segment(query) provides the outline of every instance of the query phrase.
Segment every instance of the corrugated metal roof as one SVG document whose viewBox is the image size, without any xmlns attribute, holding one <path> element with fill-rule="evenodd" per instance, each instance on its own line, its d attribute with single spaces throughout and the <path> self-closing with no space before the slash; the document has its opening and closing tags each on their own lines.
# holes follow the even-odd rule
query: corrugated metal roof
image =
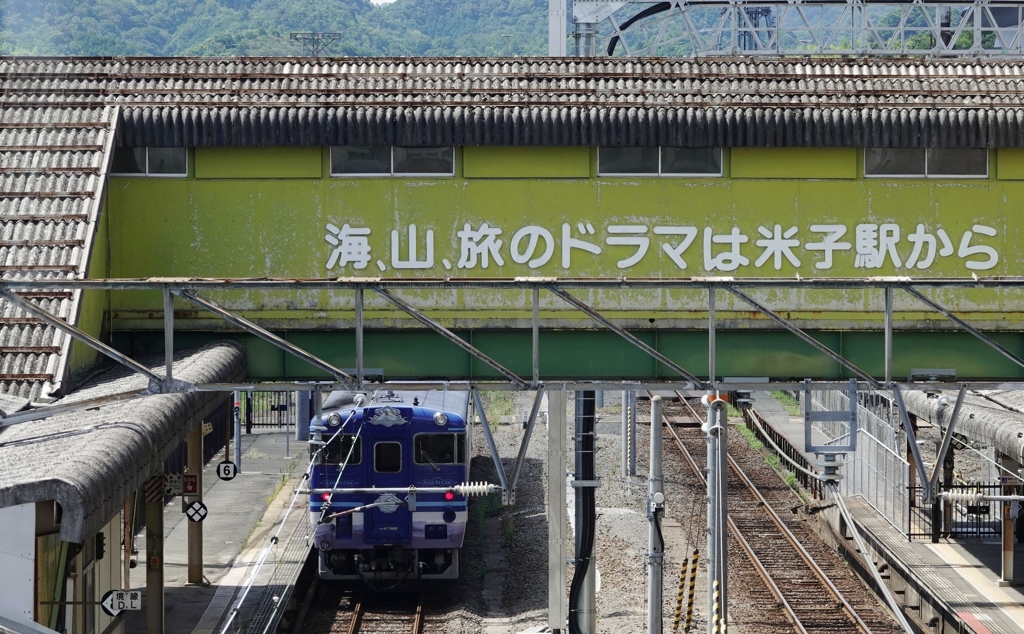
<svg viewBox="0 0 1024 634">
<path fill-rule="evenodd" d="M 0 107 L 0 280 L 30 277 L 54 279 L 85 277 L 102 194 L 103 182 L 117 116 L 115 106 L 88 108 L 49 106 L 28 108 Z M 0 301 L 0 393 L 36 400 L 58 389 L 65 376 L 70 338 L 31 315 Z M 35 304 L 71 323 L 76 322 L 81 291 L 24 293 Z"/>
<path fill-rule="evenodd" d="M 9 133 L 24 143 L 81 143 L 103 121 L 97 110 L 105 105 L 120 104 L 119 144 L 133 146 L 300 145 L 358 144 L 791 146 L 962 147 L 1024 147 L 1024 69 L 1020 62 L 1006 60 L 721 58 L 711 59 L 619 58 L 9 58 L 0 60 L 0 104 L 27 112 L 2 116 L 23 126 Z M 78 119 L 50 119 L 50 128 L 32 127 L 30 110 L 60 105 L 80 107 Z"/>
<path fill-rule="evenodd" d="M 191 392 L 175 394 L 156 395 L 51 417 L 42 422 L 0 427 L 0 508 L 37 501 L 56 500 L 62 507 L 61 539 L 79 543 L 97 531 L 122 508 L 123 502 L 147 479 L 152 459 L 162 462 L 165 453 L 182 440 L 186 432 L 214 410 L 225 397 L 223 393 Z M 192 382 L 231 382 L 240 380 L 245 374 L 245 357 L 241 347 L 233 343 L 221 342 L 176 354 L 173 370 L 175 378 Z M 146 389 L 147 378 L 122 366 L 116 366 L 62 400 L 60 404 Z M 157 357 L 141 361 L 159 373 L 163 368 L 163 359 Z"/>
</svg>

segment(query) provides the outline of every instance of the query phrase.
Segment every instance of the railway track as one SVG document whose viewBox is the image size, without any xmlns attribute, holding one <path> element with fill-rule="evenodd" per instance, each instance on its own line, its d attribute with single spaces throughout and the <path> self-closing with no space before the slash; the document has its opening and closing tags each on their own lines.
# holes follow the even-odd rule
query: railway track
<svg viewBox="0 0 1024 634">
<path fill-rule="evenodd" d="M 303 632 L 329 634 L 423 634 L 425 622 L 425 593 L 377 593 L 349 589 L 336 585 L 320 583 L 316 588 L 310 613 Z"/>
<path fill-rule="evenodd" d="M 755 482 L 761 475 L 749 476 L 730 452 L 729 461 L 729 521 L 730 531 L 794 631 L 805 633 L 828 632 L 900 632 L 899 628 L 834 552 L 828 548 L 805 522 L 783 517 L 772 508 L 781 502 L 788 510 L 796 501 L 787 489 L 778 494 L 780 478 L 772 472 L 776 485 L 759 487 Z M 665 425 L 673 442 L 701 482 L 705 480 L 697 461 L 706 458 L 705 436 L 695 430 L 683 430 L 681 435 L 670 425 Z M 685 399 L 680 398 L 680 405 L 672 408 L 700 422 L 701 418 Z M 761 487 L 770 492 L 763 496 Z"/>
</svg>

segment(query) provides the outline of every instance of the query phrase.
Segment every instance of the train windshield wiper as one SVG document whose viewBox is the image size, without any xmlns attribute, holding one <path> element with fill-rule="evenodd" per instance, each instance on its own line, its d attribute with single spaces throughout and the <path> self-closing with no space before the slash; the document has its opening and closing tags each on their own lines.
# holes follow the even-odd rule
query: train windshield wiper
<svg viewBox="0 0 1024 634">
<path fill-rule="evenodd" d="M 440 472 L 440 467 L 433 461 L 421 446 L 421 458 L 425 459 L 428 464 L 432 467 L 435 472 Z"/>
</svg>

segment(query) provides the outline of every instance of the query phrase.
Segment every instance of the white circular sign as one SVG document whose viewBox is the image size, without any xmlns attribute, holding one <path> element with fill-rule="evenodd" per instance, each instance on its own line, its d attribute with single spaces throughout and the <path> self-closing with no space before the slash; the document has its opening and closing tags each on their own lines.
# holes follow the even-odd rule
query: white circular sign
<svg viewBox="0 0 1024 634">
<path fill-rule="evenodd" d="M 219 463 L 216 468 L 216 472 L 219 478 L 224 481 L 230 481 L 237 475 L 237 467 L 233 462 L 225 460 Z"/>
</svg>

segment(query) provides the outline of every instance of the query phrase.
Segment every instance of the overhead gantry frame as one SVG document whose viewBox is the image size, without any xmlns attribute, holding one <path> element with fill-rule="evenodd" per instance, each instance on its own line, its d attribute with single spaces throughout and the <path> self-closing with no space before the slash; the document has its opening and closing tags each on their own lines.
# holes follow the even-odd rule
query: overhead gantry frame
<svg viewBox="0 0 1024 634">
<path fill-rule="evenodd" d="M 364 389 L 377 384 L 366 382 L 363 341 L 365 329 L 363 298 L 369 290 L 501 375 L 505 380 L 485 379 L 443 382 L 450 389 L 525 390 L 545 385 L 540 369 L 541 292 L 548 292 L 595 321 L 599 328 L 614 333 L 678 376 L 678 380 L 629 381 L 574 379 L 554 382 L 562 386 L 581 386 L 591 389 L 684 389 L 713 390 L 758 389 L 764 382 L 719 381 L 715 372 L 717 331 L 716 296 L 720 290 L 731 294 L 858 377 L 867 389 L 889 389 L 894 385 L 892 340 L 894 327 L 893 293 L 905 292 L 1023 369 L 1024 360 L 926 295 L 921 289 L 1024 289 L 1024 277 L 964 278 L 930 278 L 884 277 L 860 279 L 698 278 L 641 279 L 518 278 L 406 279 L 358 278 L 319 279 L 179 278 L 50 280 L 7 280 L 0 283 L 0 297 L 147 378 L 150 385 L 141 392 L 113 395 L 106 400 L 121 400 L 150 394 L 192 391 L 276 390 L 280 391 L 343 388 Z M 257 337 L 329 375 L 331 380 L 312 382 L 219 383 L 195 384 L 175 380 L 172 373 L 174 330 L 173 300 L 175 296 L 223 318 L 239 329 Z M 201 294 L 226 290 L 288 290 L 327 289 L 354 293 L 355 373 L 343 370 Z M 531 290 L 532 301 L 532 377 L 522 377 L 391 291 L 426 289 L 486 289 Z M 164 313 L 165 370 L 162 376 L 17 294 L 21 290 L 100 290 L 158 290 L 163 293 Z M 708 380 L 703 380 L 665 354 L 646 343 L 571 293 L 574 289 L 605 290 L 615 289 L 650 290 L 674 289 L 701 290 L 707 292 Z M 756 298 L 756 291 L 784 289 L 880 290 L 886 299 L 881 316 L 884 333 L 884 377 L 874 377 Z M 2 425 L 31 420 L 76 408 L 97 406 L 97 401 L 73 405 L 48 407 L 0 419 Z M 1024 380 L 970 380 L 973 386 L 1024 390 Z M 400 387 L 437 387 L 438 382 L 389 382 Z M 960 382 L 931 382 L 934 388 L 959 389 Z M 800 389 L 802 382 L 772 384 L 780 389 Z M 824 381 L 841 388 L 846 381 Z"/>
</svg>

